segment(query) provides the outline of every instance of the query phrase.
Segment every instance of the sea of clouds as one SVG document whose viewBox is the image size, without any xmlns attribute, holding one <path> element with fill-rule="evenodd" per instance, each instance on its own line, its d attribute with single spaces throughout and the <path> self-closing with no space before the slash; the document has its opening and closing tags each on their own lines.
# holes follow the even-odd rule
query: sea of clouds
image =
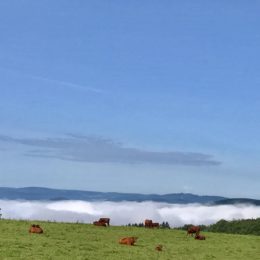
<svg viewBox="0 0 260 260">
<path fill-rule="evenodd" d="M 195 225 L 202 224 L 211 224 L 216 222 L 221 219 L 229 220 L 240 219 L 256 218 L 260 217 L 260 206 L 246 205 L 231 205 L 209 206 L 198 204 L 173 204 L 153 202 L 110 202 L 106 201 L 98 202 L 76 201 L 69 200 L 67 201 L 29 201 L 7 200 L 0 200 L 0 205 L 2 218 L 9 219 L 44 220 L 62 222 L 74 222 L 91 223 L 101 217 L 111 217 L 111 225 L 126 225 L 129 223 L 139 223 L 144 222 L 144 219 L 151 219 L 155 222 L 159 222 L 168 221 L 171 227 L 176 227 L 191 223 Z"/>
</svg>

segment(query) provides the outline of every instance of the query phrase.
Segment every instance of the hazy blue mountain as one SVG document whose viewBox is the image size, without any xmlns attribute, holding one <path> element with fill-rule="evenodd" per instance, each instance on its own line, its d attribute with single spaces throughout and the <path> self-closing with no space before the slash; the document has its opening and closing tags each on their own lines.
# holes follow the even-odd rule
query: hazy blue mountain
<svg viewBox="0 0 260 260">
<path fill-rule="evenodd" d="M 229 199 L 219 200 L 214 203 L 216 205 L 224 205 L 241 204 L 254 204 L 252 205 L 260 206 L 260 200 L 245 198 L 231 198 L 233 199 Z"/>
<path fill-rule="evenodd" d="M 19 200 L 73 200 L 96 201 L 111 201 L 115 202 L 124 201 L 138 201 L 136 202 L 149 201 L 175 203 L 183 204 L 192 203 L 215 204 L 219 205 L 222 204 L 249 203 L 260 205 L 260 200 L 242 199 L 229 199 L 224 197 L 216 196 L 201 196 L 188 193 L 177 193 L 161 195 L 155 194 L 146 194 L 128 193 L 106 192 L 83 191 L 79 190 L 67 190 L 44 188 L 37 187 L 15 188 L 0 187 L 0 199 Z"/>
</svg>

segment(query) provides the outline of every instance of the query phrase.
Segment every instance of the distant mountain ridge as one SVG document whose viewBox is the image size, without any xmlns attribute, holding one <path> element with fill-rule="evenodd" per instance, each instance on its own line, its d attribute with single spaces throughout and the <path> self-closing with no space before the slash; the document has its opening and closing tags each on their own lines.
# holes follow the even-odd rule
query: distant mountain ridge
<svg viewBox="0 0 260 260">
<path fill-rule="evenodd" d="M 224 205 L 241 204 L 250 204 L 258 206 L 260 206 L 260 200 L 244 198 L 230 198 L 232 199 L 228 199 L 220 200 L 215 202 L 215 205 Z"/>
<path fill-rule="evenodd" d="M 246 199 L 231 199 L 219 196 L 204 196 L 196 195 L 188 193 L 177 193 L 161 195 L 157 194 L 147 194 L 129 193 L 107 192 L 84 191 L 80 190 L 67 190 L 38 187 L 12 188 L 4 187 L 0 187 L 0 199 L 17 200 L 35 200 L 48 201 L 71 200 L 96 201 L 110 201 L 114 202 L 127 201 L 134 201 L 138 202 L 149 201 L 171 203 L 181 204 L 196 203 L 217 205 L 221 205 L 241 203 L 250 203 L 256 205 L 260 205 L 260 200 Z"/>
</svg>

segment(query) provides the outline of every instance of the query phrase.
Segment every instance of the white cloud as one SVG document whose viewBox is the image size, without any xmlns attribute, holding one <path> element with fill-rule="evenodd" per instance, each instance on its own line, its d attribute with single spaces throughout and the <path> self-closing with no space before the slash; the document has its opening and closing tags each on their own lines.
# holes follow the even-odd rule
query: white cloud
<svg viewBox="0 0 260 260">
<path fill-rule="evenodd" d="M 189 204 L 185 205 L 150 202 L 97 202 L 75 201 L 60 201 L 52 202 L 5 200 L 0 200 L 0 205 L 2 209 L 3 218 L 12 219 L 45 220 L 67 222 L 78 222 L 90 223 L 102 216 L 111 217 L 111 225 L 125 225 L 129 223 L 138 223 L 142 222 L 147 218 L 152 219 L 156 222 L 168 221 L 172 227 L 180 226 L 191 223 L 196 225 L 199 224 L 211 224 L 216 222 L 221 219 L 231 220 L 236 219 L 243 219 L 260 217 L 260 207 L 251 205 L 232 205 L 208 206 L 197 204 Z"/>
</svg>

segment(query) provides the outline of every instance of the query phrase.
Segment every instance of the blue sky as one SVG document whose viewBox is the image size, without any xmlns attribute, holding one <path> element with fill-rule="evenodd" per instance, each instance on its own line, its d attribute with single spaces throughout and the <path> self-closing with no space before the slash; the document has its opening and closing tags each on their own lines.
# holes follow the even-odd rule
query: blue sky
<svg viewBox="0 0 260 260">
<path fill-rule="evenodd" d="M 192 192 L 198 194 L 210 194 L 227 196 L 260 198 L 259 154 L 260 150 L 260 88 L 260 30 L 260 3 L 256 1 L 129 1 L 59 1 L 8 0 L 0 2 L 0 169 L 0 186 L 22 187 L 27 186 L 42 186 L 58 188 L 110 191 L 152 193 Z"/>
</svg>

